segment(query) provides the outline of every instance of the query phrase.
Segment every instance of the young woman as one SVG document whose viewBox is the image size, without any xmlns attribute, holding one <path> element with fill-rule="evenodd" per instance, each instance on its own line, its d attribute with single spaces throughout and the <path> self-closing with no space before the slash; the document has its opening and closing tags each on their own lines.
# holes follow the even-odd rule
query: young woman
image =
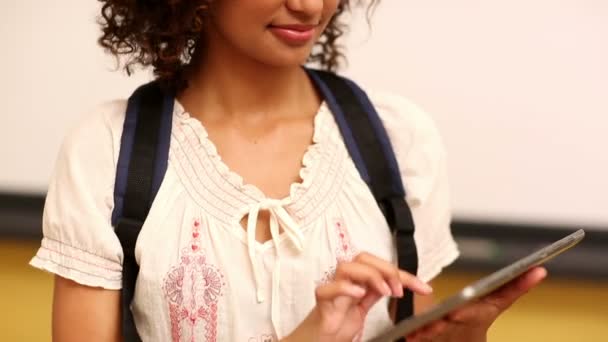
<svg viewBox="0 0 608 342">
<path fill-rule="evenodd" d="M 459 255 L 449 229 L 450 215 L 444 151 L 436 129 L 428 116 L 404 99 L 381 93 L 369 93 L 391 139 L 417 229 L 415 237 L 419 261 L 418 277 L 396 269 L 394 242 L 381 212 L 349 156 L 334 118 L 301 65 L 310 60 L 329 70 L 336 69 L 341 56 L 335 40 L 344 32 L 338 17 L 353 4 L 348 0 L 155 0 L 141 1 L 103 0 L 101 44 L 115 55 L 128 55 L 127 67 L 152 65 L 158 79 L 176 92 L 168 170 L 137 242 L 136 255 L 140 270 L 132 308 L 138 333 L 144 341 L 350 341 L 374 337 L 392 324 L 389 300 L 402 296 L 404 287 L 416 292 L 415 311 L 421 311 L 433 302 L 428 282 Z M 44 216 L 44 239 L 32 265 L 56 274 L 53 313 L 53 338 L 57 341 L 120 341 L 120 303 L 122 248 L 111 224 L 114 182 L 126 104 L 122 99 L 101 106 L 70 133 L 63 144 L 49 191 Z M 412 335 L 411 341 L 485 341 L 487 329 L 501 312 L 545 276 L 544 269 L 536 269 L 497 292 Z"/>
</svg>

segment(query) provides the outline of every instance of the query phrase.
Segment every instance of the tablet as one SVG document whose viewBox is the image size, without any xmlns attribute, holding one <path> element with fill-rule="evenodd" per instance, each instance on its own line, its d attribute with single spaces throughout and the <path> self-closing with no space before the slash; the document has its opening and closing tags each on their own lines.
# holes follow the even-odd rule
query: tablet
<svg viewBox="0 0 608 342">
<path fill-rule="evenodd" d="M 581 229 L 548 246 L 541 249 L 513 263 L 466 287 L 458 293 L 448 298 L 427 311 L 418 315 L 412 316 L 398 323 L 385 333 L 371 340 L 373 342 L 384 342 L 393 341 L 408 335 L 431 322 L 439 319 L 454 310 L 472 301 L 488 294 L 534 267 L 542 264 L 569 249 L 579 243 L 585 237 L 585 232 Z"/>
</svg>

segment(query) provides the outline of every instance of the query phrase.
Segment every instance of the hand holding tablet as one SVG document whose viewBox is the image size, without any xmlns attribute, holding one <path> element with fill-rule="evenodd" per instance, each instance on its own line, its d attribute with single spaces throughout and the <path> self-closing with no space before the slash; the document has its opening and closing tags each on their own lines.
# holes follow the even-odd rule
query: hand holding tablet
<svg viewBox="0 0 608 342">
<path fill-rule="evenodd" d="M 585 234 L 583 230 L 578 230 L 562 239 L 523 258 L 466 287 L 458 293 L 448 298 L 429 310 L 421 314 L 413 316 L 397 323 L 394 327 L 372 340 L 372 342 L 382 342 L 393 341 L 411 334 L 433 322 L 439 320 L 454 311 L 497 290 L 502 286 L 512 281 L 533 268 L 542 264 L 571 248 L 577 244 L 584 238 Z"/>
</svg>

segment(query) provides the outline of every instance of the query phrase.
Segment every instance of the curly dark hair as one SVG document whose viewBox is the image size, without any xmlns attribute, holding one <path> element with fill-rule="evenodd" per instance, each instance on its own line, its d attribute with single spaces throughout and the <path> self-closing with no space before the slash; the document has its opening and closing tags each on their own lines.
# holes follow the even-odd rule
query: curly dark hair
<svg viewBox="0 0 608 342">
<path fill-rule="evenodd" d="M 98 43 L 107 51 L 117 57 L 127 56 L 123 69 L 130 75 L 135 66 L 146 67 L 152 65 L 155 77 L 168 87 L 179 91 L 187 86 L 185 73 L 200 44 L 206 18 L 213 0 L 99 0 L 102 4 L 100 22 L 102 33 Z M 345 33 L 347 26 L 338 20 L 342 14 L 351 9 L 351 5 L 360 5 L 364 2 L 369 2 L 368 17 L 379 0 L 340 0 L 336 13 L 331 19 L 309 58 L 309 62 L 316 63 L 326 70 L 335 71 L 344 59 L 343 48 L 337 41 Z"/>
</svg>

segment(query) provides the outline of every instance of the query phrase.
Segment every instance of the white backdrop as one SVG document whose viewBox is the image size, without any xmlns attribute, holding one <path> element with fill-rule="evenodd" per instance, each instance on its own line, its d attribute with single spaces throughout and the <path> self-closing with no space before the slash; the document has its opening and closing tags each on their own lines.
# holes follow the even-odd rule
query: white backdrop
<svg viewBox="0 0 608 342">
<path fill-rule="evenodd" d="M 448 149 L 455 216 L 480 219 L 608 226 L 608 27 L 608 0 L 470 0 L 450 1 L 428 0 L 383 0 L 372 20 L 371 32 L 360 16 L 353 21 L 353 33 L 348 39 L 350 66 L 345 72 L 367 86 L 395 92 L 408 97 L 428 111 L 436 119 Z M 100 101 L 128 95 L 133 88 L 147 79 L 147 74 L 140 73 L 130 79 L 112 70 L 115 63 L 96 46 L 98 31 L 95 21 L 98 3 L 93 0 L 5 0 L 0 3 L 0 35 L 3 45 L 0 61 L 0 92 L 3 106 L 0 118 L 0 190 L 27 192 L 44 192 L 62 135 L 77 118 Z"/>
</svg>

